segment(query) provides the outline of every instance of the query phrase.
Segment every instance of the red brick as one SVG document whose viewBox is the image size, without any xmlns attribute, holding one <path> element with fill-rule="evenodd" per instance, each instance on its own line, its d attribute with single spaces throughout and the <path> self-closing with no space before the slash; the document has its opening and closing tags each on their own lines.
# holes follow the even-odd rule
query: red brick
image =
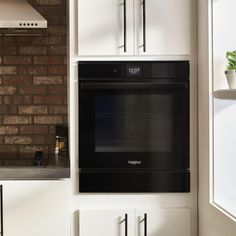
<svg viewBox="0 0 236 236">
<path fill-rule="evenodd" d="M 6 46 L 15 46 L 28 45 L 26 46 L 31 45 L 32 41 L 32 37 L 28 37 L 18 36 L 16 37 L 4 37 L 3 40 L 3 45 Z"/>
<path fill-rule="evenodd" d="M 35 3 L 39 5 L 48 5 L 46 6 L 51 5 L 62 5 L 63 3 L 63 1 L 61 0 L 35 0 Z"/>
<path fill-rule="evenodd" d="M 21 75 L 46 75 L 47 73 L 47 67 L 45 66 L 19 66 L 18 69 L 18 74 Z"/>
<path fill-rule="evenodd" d="M 18 109 L 16 108 L 19 108 L 15 105 L 1 105 L 0 108 L 0 114 L 13 115 L 18 113 Z"/>
<path fill-rule="evenodd" d="M 67 94 L 67 86 L 51 86 L 47 89 L 49 89 L 49 94 L 63 94 L 63 95 Z"/>
<path fill-rule="evenodd" d="M 5 46 L 16 46 L 17 44 L 17 39 L 14 37 L 3 37 L 3 42 L 1 43 Z"/>
<path fill-rule="evenodd" d="M 17 73 L 17 69 L 16 66 L 0 66 L 0 75 L 15 75 Z"/>
<path fill-rule="evenodd" d="M 67 53 L 67 47 L 65 46 L 58 46 L 52 45 L 54 46 L 49 46 L 49 53 L 52 55 L 66 55 Z"/>
<path fill-rule="evenodd" d="M 6 136 L 4 139 L 4 143 L 7 144 L 31 144 L 33 141 L 31 137 L 21 136 Z"/>
<path fill-rule="evenodd" d="M 66 35 L 66 28 L 63 26 L 58 26 L 52 25 L 54 26 L 49 26 L 48 29 L 49 34 L 52 35 Z"/>
<path fill-rule="evenodd" d="M 59 5 L 55 6 L 37 6 L 37 10 L 45 17 L 50 16 L 66 16 L 66 7 L 63 5 Z"/>
<path fill-rule="evenodd" d="M 36 104 L 62 104 L 63 100 L 63 96 L 50 95 L 46 96 L 45 95 L 43 96 L 37 96 L 37 95 L 33 97 L 33 103 Z"/>
<path fill-rule="evenodd" d="M 18 128 L 13 126 L 0 126 L 0 135 L 9 134 L 18 134 Z"/>
<path fill-rule="evenodd" d="M 64 97 L 64 104 L 68 104 L 68 98 L 66 97 Z"/>
<path fill-rule="evenodd" d="M 60 45 L 64 44 L 64 45 L 66 44 L 66 40 L 65 37 L 59 36 L 49 36 L 48 39 L 48 44 L 51 45 Z M 53 50 L 52 48 L 51 50 Z"/>
<path fill-rule="evenodd" d="M 4 116 L 3 121 L 4 124 L 31 124 L 32 122 L 31 117 L 27 116 Z"/>
<path fill-rule="evenodd" d="M 66 14 L 68 0 L 27 0 L 48 19 L 48 30 L 38 30 L 45 34 L 41 37 L 0 37 L 0 66 L 15 66 L 17 70 L 8 73 L 0 74 L 0 84 L 7 86 L 16 87 L 15 93 L 10 95 L 6 94 L 0 95 L 0 103 L 4 103 L 0 107 L 0 150 L 2 146 L 8 147 L 1 151 L 1 153 L 14 149 L 11 157 L 17 157 L 20 163 L 28 159 L 28 164 L 30 165 L 34 156 L 34 152 L 42 149 L 45 155 L 50 151 L 54 154 L 55 133 L 52 133 L 52 129 L 55 129 L 55 122 L 67 122 L 66 118 L 66 114 L 60 114 L 65 112 L 66 106 L 62 105 L 67 92 L 66 85 L 66 69 L 53 69 L 48 67 L 59 66 L 57 67 L 66 66 L 67 43 L 66 32 L 66 25 L 67 21 Z M 34 118 L 39 116 L 43 117 L 48 115 L 19 115 L 19 113 L 38 113 L 32 110 L 36 105 L 45 107 L 52 112 L 49 118 L 43 119 L 39 122 L 53 122 L 53 124 L 42 124 L 34 125 Z M 7 124 L 3 125 L 3 117 L 5 122 L 7 121 L 6 117 L 29 117 L 31 124 Z M 33 97 L 46 95 L 45 104 L 33 104 Z M 17 138 L 20 136 L 32 138 L 32 144 L 22 144 L 25 142 Z M 6 134 L 1 135 L 2 130 L 1 126 L 13 128 L 12 132 L 19 132 L 15 134 L 5 130 Z M 33 76 L 37 77 L 41 77 L 40 82 L 33 83 Z M 6 143 L 13 143 L 10 145 L 6 144 L 2 145 L 6 136 Z M 32 109 L 27 111 L 27 107 L 23 105 L 29 105 Z M 48 77 L 54 77 L 53 80 L 48 81 Z M 49 104 L 48 97 L 53 98 Z M 53 104 L 57 104 L 56 107 L 53 108 Z M 13 115 L 9 115 L 13 112 L 17 113 Z M 59 77 L 61 78 L 58 80 L 54 78 Z M 6 155 L 7 159 L 11 155 Z M 14 141 L 13 137 L 17 137 Z"/>
<path fill-rule="evenodd" d="M 48 136 L 50 135 L 36 135 L 35 134 L 33 143 L 36 144 L 55 144 L 55 136 L 53 135 Z"/>
<path fill-rule="evenodd" d="M 27 46 L 32 44 L 32 37 L 24 37 L 18 36 L 17 38 L 16 36 L 17 42 L 17 46 L 22 45 L 23 45 Z"/>
<path fill-rule="evenodd" d="M 55 135 L 56 132 L 55 125 L 51 126 L 49 126 L 49 134 L 51 134 Z"/>
<path fill-rule="evenodd" d="M 22 94 L 46 94 L 47 92 L 47 87 L 45 86 L 20 86 L 19 89 L 19 93 Z"/>
<path fill-rule="evenodd" d="M 26 126 L 21 126 L 19 132 L 21 134 L 48 134 L 48 126 L 40 125 L 28 125 Z"/>
<path fill-rule="evenodd" d="M 26 64 L 30 64 L 32 63 L 32 59 L 31 57 L 17 56 L 4 56 L 3 58 L 3 62 L 4 64 L 13 65 Z"/>
<path fill-rule="evenodd" d="M 51 75 L 67 75 L 67 67 L 65 66 L 50 66 L 48 69 L 48 73 Z"/>
<path fill-rule="evenodd" d="M 48 45 L 49 41 L 49 38 L 47 37 L 33 37 L 32 40 L 33 45 Z"/>
<path fill-rule="evenodd" d="M 63 81 L 61 76 L 34 76 L 33 81 L 33 83 L 37 85 L 38 84 L 62 84 Z"/>
<path fill-rule="evenodd" d="M 4 104 L 22 104 L 20 105 L 25 104 L 31 104 L 31 100 L 32 102 L 31 96 L 4 96 Z"/>
<path fill-rule="evenodd" d="M 68 116 L 64 115 L 66 116 L 63 116 L 64 125 L 65 124 L 69 123 L 68 122 Z"/>
<path fill-rule="evenodd" d="M 64 83 L 67 87 L 67 76 L 64 76 Z"/>
<path fill-rule="evenodd" d="M 25 146 L 20 146 L 20 153 L 24 155 L 25 154 L 33 154 L 37 151 L 43 151 L 44 155 L 46 153 L 48 153 L 48 148 L 47 146 L 39 145 L 23 145 Z"/>
<path fill-rule="evenodd" d="M 28 84 L 32 84 L 32 77 L 30 76 L 23 76 L 16 75 L 12 76 L 3 76 L 3 84 L 8 85 L 17 85 Z"/>
<path fill-rule="evenodd" d="M 0 93 L 1 95 L 8 94 L 14 94 L 16 91 L 16 87 L 8 86 L 0 86 Z"/>
<path fill-rule="evenodd" d="M 67 20 L 65 16 L 54 16 L 50 17 L 51 16 L 47 17 L 48 23 L 50 25 L 57 25 L 64 26 L 66 29 Z"/>
<path fill-rule="evenodd" d="M 63 64 L 64 60 L 65 59 L 61 56 L 35 56 L 34 59 L 34 64 L 45 65 L 59 65 Z"/>
<path fill-rule="evenodd" d="M 47 106 L 19 106 L 19 114 L 47 114 Z"/>
<path fill-rule="evenodd" d="M 53 105 L 49 106 L 49 114 L 67 114 L 67 107 L 66 105 L 62 106 L 64 105 Z"/>
<path fill-rule="evenodd" d="M 63 124 L 63 117 L 61 116 L 35 116 L 34 119 L 34 124 Z"/>
<path fill-rule="evenodd" d="M 17 53 L 17 47 L 15 46 L 6 46 L 8 47 L 3 47 L 2 50 L 2 55 L 6 56 L 7 55 L 16 55 Z"/>
<path fill-rule="evenodd" d="M 17 155 L 18 149 L 18 147 L 17 146 L 7 145 L 0 145 L 0 151 L 1 155 L 3 158 L 7 158 L 9 156 L 4 156 L 1 154 L 8 154 L 8 155 L 10 154 Z"/>
<path fill-rule="evenodd" d="M 20 46 L 19 49 L 19 53 L 22 55 L 46 55 L 47 53 L 47 49 L 46 47 L 30 46 Z"/>
</svg>

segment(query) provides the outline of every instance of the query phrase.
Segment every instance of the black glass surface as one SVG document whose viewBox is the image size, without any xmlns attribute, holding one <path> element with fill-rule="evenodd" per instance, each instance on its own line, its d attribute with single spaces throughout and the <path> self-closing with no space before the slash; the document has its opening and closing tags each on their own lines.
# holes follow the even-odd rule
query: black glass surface
<svg viewBox="0 0 236 236">
<path fill-rule="evenodd" d="M 148 192 L 190 192 L 190 171 L 133 171 L 125 172 L 119 171 L 92 172 L 88 172 L 84 171 L 80 173 L 79 184 L 80 188 L 80 192 L 87 193 L 91 192 L 96 193 L 125 193 Z"/>
<path fill-rule="evenodd" d="M 79 152 L 80 159 L 79 161 L 81 169 L 104 169 L 108 168 L 112 169 L 127 168 L 164 170 L 165 169 L 185 169 L 189 167 L 189 92 L 188 81 L 177 83 L 164 84 L 159 82 L 145 83 L 122 83 L 122 86 L 116 86 L 117 82 L 113 84 L 95 81 L 87 85 L 82 82 L 80 93 L 79 111 L 80 111 L 79 127 L 80 141 Z"/>
<path fill-rule="evenodd" d="M 95 152 L 155 152 L 172 152 L 172 146 L 172 99 L 172 95 L 144 94 L 119 94 L 115 95 L 103 95 L 95 97 Z"/>
</svg>

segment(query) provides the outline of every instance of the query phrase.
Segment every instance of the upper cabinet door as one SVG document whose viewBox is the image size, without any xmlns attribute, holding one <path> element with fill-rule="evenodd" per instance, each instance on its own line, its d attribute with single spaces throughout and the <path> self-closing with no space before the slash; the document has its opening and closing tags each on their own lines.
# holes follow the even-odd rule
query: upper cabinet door
<svg viewBox="0 0 236 236">
<path fill-rule="evenodd" d="M 78 0 L 78 56 L 110 56 L 129 55 L 133 54 L 133 0 Z"/>
<path fill-rule="evenodd" d="M 172 208 L 164 208 L 162 209 L 150 209 L 136 210 L 137 230 L 139 236 L 191 236 L 191 230 L 190 223 L 191 225 L 190 209 Z"/>
<path fill-rule="evenodd" d="M 136 53 L 140 55 L 156 55 L 160 56 L 164 55 L 169 56 L 174 56 L 181 55 L 185 56 L 190 54 L 190 0 L 133 0 L 136 1 L 136 11 L 135 17 L 136 21 L 135 25 L 136 37 L 137 46 L 136 44 Z"/>
</svg>

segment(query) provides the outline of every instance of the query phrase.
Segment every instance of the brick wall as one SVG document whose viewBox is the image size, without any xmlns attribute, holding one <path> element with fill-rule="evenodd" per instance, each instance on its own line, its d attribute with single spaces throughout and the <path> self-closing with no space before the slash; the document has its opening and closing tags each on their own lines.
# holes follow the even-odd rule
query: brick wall
<svg viewBox="0 0 236 236">
<path fill-rule="evenodd" d="M 25 163 L 33 157 L 35 151 L 39 150 L 43 150 L 45 154 L 54 152 L 55 136 L 55 124 L 67 124 L 67 96 L 66 41 L 66 0 L 28 0 L 48 21 L 48 29 L 43 31 L 44 35 L 37 37 L 1 36 L 0 39 L 0 161 L 0 165 L 11 161 L 12 158 L 16 158 Z M 8 159 L 3 162 L 1 159 Z"/>
</svg>

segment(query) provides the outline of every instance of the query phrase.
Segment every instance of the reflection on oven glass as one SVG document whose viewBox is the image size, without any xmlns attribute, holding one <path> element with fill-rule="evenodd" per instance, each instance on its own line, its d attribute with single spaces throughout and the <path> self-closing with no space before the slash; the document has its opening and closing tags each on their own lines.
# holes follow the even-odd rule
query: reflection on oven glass
<svg viewBox="0 0 236 236">
<path fill-rule="evenodd" d="M 95 119 L 95 152 L 172 152 L 172 146 L 173 128 L 172 121 L 172 112 L 173 107 L 172 102 L 172 96 L 169 94 L 166 95 L 146 94 L 135 95 L 125 94 L 123 95 L 115 95 L 97 96 L 95 99 L 96 118 Z"/>
</svg>

